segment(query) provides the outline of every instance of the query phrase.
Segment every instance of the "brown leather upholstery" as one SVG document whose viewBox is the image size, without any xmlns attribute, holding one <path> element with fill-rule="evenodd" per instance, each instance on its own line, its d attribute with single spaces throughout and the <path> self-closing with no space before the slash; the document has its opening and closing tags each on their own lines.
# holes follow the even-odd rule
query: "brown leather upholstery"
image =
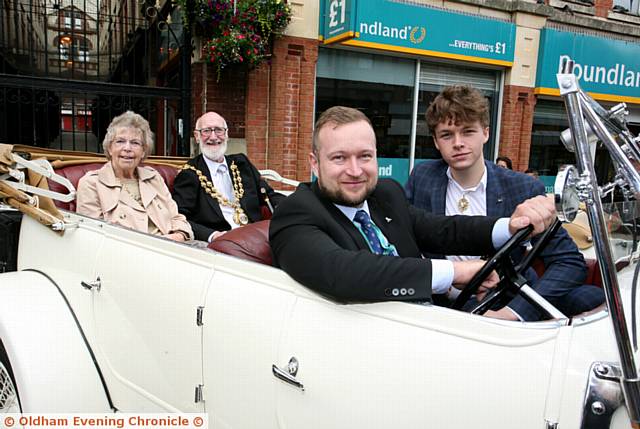
<svg viewBox="0 0 640 429">
<path fill-rule="evenodd" d="M 105 163 L 88 163 L 69 166 L 55 170 L 57 173 L 71 181 L 76 189 L 79 181 L 87 172 L 100 169 Z M 172 191 L 175 177 L 180 170 L 170 165 L 148 163 L 144 163 L 143 165 L 151 167 L 155 169 L 162 176 L 170 191 Z M 76 206 L 75 201 L 67 203 L 59 201 L 54 201 L 56 207 L 72 211 L 76 211 Z M 65 188 L 53 181 L 49 180 L 49 188 L 53 191 L 62 193 L 66 193 Z"/>
<path fill-rule="evenodd" d="M 268 238 L 269 220 L 264 220 L 229 231 L 219 238 L 210 243 L 208 247 L 219 252 L 238 257 L 244 259 L 268 265 L 272 265 L 272 256 Z"/>
</svg>

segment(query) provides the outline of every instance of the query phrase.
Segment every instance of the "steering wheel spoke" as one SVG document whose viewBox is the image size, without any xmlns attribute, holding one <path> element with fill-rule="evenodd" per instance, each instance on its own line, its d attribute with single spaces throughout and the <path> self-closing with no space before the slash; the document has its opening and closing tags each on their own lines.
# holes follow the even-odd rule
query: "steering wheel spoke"
<svg viewBox="0 0 640 429">
<path fill-rule="evenodd" d="M 476 294 L 483 281 L 495 270 L 499 274 L 500 280 L 497 286 L 487 293 L 484 299 L 470 311 L 475 314 L 483 314 L 499 303 L 506 305 L 515 295 L 520 294 L 545 315 L 556 318 L 562 314 L 528 286 L 527 281 L 523 275 L 535 258 L 548 243 L 560 227 L 561 223 L 557 218 L 553 225 L 542 234 L 529 253 L 520 264 L 515 265 L 511 258 L 512 253 L 526 240 L 532 231 L 531 226 L 521 229 L 515 234 L 494 254 L 476 274 L 470 282 L 465 286 L 452 306 L 455 309 L 462 309 L 472 296 Z"/>
</svg>

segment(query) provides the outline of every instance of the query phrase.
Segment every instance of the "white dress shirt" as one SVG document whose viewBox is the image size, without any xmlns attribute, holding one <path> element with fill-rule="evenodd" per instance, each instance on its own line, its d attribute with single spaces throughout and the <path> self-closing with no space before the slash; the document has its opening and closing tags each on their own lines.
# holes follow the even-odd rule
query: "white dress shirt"
<svg viewBox="0 0 640 429">
<path fill-rule="evenodd" d="M 227 199 L 232 202 L 236 200 L 234 192 L 229 169 L 225 157 L 222 162 L 216 162 L 211 160 L 206 157 L 203 157 L 209 169 L 210 174 L 214 187 Z M 235 210 L 231 207 L 219 204 L 220 208 L 225 219 L 228 222 L 232 229 L 234 229 L 240 226 L 234 222 L 234 218 Z M 211 241 L 211 237 L 209 237 L 209 241 Z"/>
</svg>

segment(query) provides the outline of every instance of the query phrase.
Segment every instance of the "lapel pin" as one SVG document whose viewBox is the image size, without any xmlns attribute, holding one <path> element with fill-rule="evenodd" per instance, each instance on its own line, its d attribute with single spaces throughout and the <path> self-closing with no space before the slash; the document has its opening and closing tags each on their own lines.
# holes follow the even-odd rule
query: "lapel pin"
<svg viewBox="0 0 640 429">
<path fill-rule="evenodd" d="M 497 201 L 497 203 L 501 203 L 503 200 L 502 198 L 498 198 Z"/>
<path fill-rule="evenodd" d="M 386 222 L 389 223 L 393 220 L 392 219 L 388 217 L 385 217 Z"/>
</svg>

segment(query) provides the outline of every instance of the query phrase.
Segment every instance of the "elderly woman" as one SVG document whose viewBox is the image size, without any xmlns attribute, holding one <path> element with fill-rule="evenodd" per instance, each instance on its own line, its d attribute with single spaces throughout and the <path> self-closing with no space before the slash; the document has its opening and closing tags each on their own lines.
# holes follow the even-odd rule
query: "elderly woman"
<svg viewBox="0 0 640 429">
<path fill-rule="evenodd" d="M 153 148 L 153 136 L 148 123 L 143 117 L 131 111 L 127 111 L 113 119 L 107 130 L 103 143 L 104 152 L 108 161 L 101 169 L 89 172 L 79 181 L 77 195 L 77 212 L 91 217 L 103 219 L 109 222 L 140 231 L 158 235 L 178 241 L 185 241 L 193 238 L 192 229 L 184 216 L 178 213 L 177 206 L 160 174 L 150 167 L 139 166 Z"/>
</svg>

